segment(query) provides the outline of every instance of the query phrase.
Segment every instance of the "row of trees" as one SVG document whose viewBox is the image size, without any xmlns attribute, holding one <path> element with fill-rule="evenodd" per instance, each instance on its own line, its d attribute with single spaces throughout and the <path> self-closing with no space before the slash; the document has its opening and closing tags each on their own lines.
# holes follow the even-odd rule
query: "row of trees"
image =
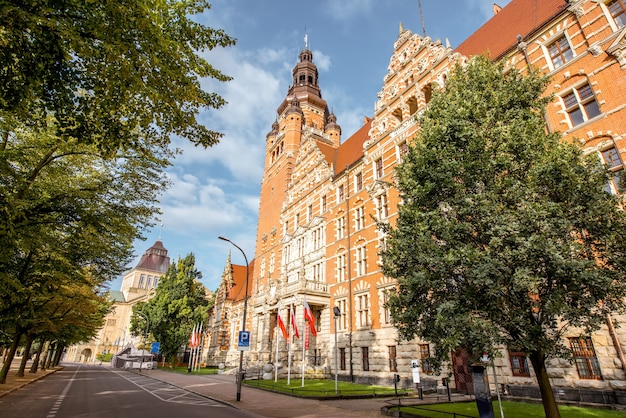
<svg viewBox="0 0 626 418">
<path fill-rule="evenodd" d="M 236 41 L 224 33 L 199 24 L 193 15 L 204 12 L 210 5 L 203 0 L 155 2 L 145 0 L 123 3 L 112 1 L 88 3 L 77 0 L 64 0 L 52 3 L 29 0 L 4 3 L 0 6 L 1 26 L 0 41 L 0 156 L 0 344 L 10 347 L 0 374 L 2 384 L 19 344 L 29 347 L 33 340 L 56 341 L 58 353 L 65 346 L 92 338 L 109 308 L 105 292 L 107 281 L 121 273 L 132 257 L 132 245 L 158 214 L 158 196 L 168 185 L 164 171 L 176 154 L 169 142 L 174 134 L 203 147 L 215 144 L 221 135 L 198 123 L 196 116 L 201 109 L 222 107 L 223 98 L 201 89 L 201 78 L 209 77 L 221 81 L 230 80 L 198 55 L 201 51 L 232 45 Z"/>
<path fill-rule="evenodd" d="M 607 321 L 607 314 L 624 312 L 624 297 L 626 290 L 626 218 L 619 199 L 604 190 L 610 175 L 594 155 L 584 158 L 576 145 L 562 142 L 560 133 L 547 133 L 542 115 L 551 98 L 542 96 L 548 80 L 535 71 L 524 77 L 514 69 L 506 72 L 501 64 L 493 64 L 485 57 L 476 57 L 465 67 L 458 66 L 443 90 L 434 95 L 420 122 L 421 129 L 407 157 L 397 170 L 398 188 L 403 202 L 396 226 L 381 225 L 389 234 L 388 246 L 383 255 L 383 272 L 399 281 L 398 291 L 390 301 L 390 308 L 401 337 L 411 339 L 417 336 L 436 345 L 432 364 L 439 367 L 449 361 L 451 352 L 463 347 L 477 359 L 484 353 L 498 357 L 501 348 L 526 352 L 537 377 L 547 418 L 559 416 L 545 365 L 550 358 L 571 356 L 570 348 L 563 344 L 567 335 L 589 335 Z"/>
</svg>

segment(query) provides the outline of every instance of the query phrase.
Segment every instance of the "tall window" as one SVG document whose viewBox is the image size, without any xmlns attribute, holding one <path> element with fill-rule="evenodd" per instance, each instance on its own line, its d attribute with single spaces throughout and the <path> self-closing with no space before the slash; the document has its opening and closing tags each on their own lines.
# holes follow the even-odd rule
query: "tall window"
<svg viewBox="0 0 626 418">
<path fill-rule="evenodd" d="M 313 239 L 314 249 L 316 250 L 323 247 L 325 243 L 324 232 L 324 227 L 323 225 L 313 230 Z"/>
<path fill-rule="evenodd" d="M 321 208 L 321 213 L 325 213 L 327 210 L 327 196 L 325 195 L 324 194 L 321 198 L 320 206 Z"/>
<path fill-rule="evenodd" d="M 325 268 L 324 262 L 323 261 L 313 265 L 313 280 L 317 282 L 324 282 L 325 280 L 324 276 Z"/>
<path fill-rule="evenodd" d="M 607 3 L 607 7 L 611 15 L 618 27 L 626 26 L 626 5 L 624 0 L 612 0 Z"/>
<path fill-rule="evenodd" d="M 367 268 L 366 247 L 362 246 L 355 249 L 355 258 L 356 272 L 357 276 L 361 276 L 367 274 Z"/>
<path fill-rule="evenodd" d="M 358 231 L 364 228 L 365 224 L 365 214 L 364 207 L 362 206 L 355 209 L 354 214 L 355 230 Z"/>
<path fill-rule="evenodd" d="M 374 164 L 375 166 L 375 177 L 376 179 L 380 179 L 382 178 L 384 174 L 383 167 L 383 162 L 382 158 L 377 158 Z"/>
<path fill-rule="evenodd" d="M 264 257 L 261 261 L 260 266 L 260 276 L 263 277 L 265 276 L 265 259 Z"/>
<path fill-rule="evenodd" d="M 388 346 L 389 358 L 389 363 L 390 371 L 393 372 L 397 372 L 397 353 L 396 346 Z"/>
<path fill-rule="evenodd" d="M 363 189 L 363 177 L 362 172 L 358 172 L 355 176 L 355 191 L 357 192 Z"/>
<path fill-rule="evenodd" d="M 602 378 L 599 363 L 590 337 L 576 337 L 574 338 L 569 338 L 570 345 L 574 359 L 578 372 L 579 378 L 584 379 L 589 379 L 602 380 Z"/>
<path fill-rule="evenodd" d="M 383 314 L 383 315 L 382 319 L 384 324 L 390 324 L 392 320 L 390 310 L 388 306 L 388 303 L 391 295 L 394 290 L 394 289 L 390 287 L 382 290 L 381 295 Z"/>
<path fill-rule="evenodd" d="M 569 116 L 570 120 L 572 126 L 576 126 L 600 114 L 600 110 L 591 86 L 588 84 L 584 85 L 574 89 L 562 98 L 566 110 Z"/>
<path fill-rule="evenodd" d="M 157 288 L 156 287 L 158 286 L 159 278 L 158 276 L 155 276 L 153 284 L 153 287 Z"/>
<path fill-rule="evenodd" d="M 405 157 L 408 153 L 408 145 L 406 141 L 404 141 L 397 145 L 397 157 L 398 163 L 400 163 L 405 160 L 404 159 Z"/>
<path fill-rule="evenodd" d="M 530 372 L 526 355 L 524 352 L 509 352 L 509 357 L 513 376 L 530 377 Z"/>
<path fill-rule="evenodd" d="M 348 319 L 347 312 L 347 303 L 346 299 L 336 300 L 337 307 L 340 309 L 340 315 L 338 319 L 338 329 L 341 330 L 346 330 L 348 326 L 347 317 Z"/>
<path fill-rule="evenodd" d="M 558 68 L 573 58 L 573 52 L 568 41 L 567 37 L 564 35 L 546 47 L 550 56 L 554 68 Z"/>
<path fill-rule="evenodd" d="M 336 239 L 340 239 L 344 238 L 345 234 L 345 219 L 346 218 L 342 217 L 336 220 Z"/>
<path fill-rule="evenodd" d="M 621 192 L 621 186 L 619 181 L 621 172 L 623 169 L 623 163 L 615 146 L 611 146 L 613 147 L 601 151 L 602 159 L 604 163 L 608 166 L 609 170 L 613 173 L 612 177 L 607 185 L 605 189 L 607 192 L 616 194 Z"/>
<path fill-rule="evenodd" d="M 310 222 L 312 220 L 313 216 L 313 205 L 309 205 L 307 208 L 307 222 Z"/>
<path fill-rule="evenodd" d="M 378 220 L 383 220 L 387 218 L 388 216 L 388 198 L 386 193 L 383 193 L 376 198 L 377 214 Z"/>
<path fill-rule="evenodd" d="M 152 284 L 152 280 L 153 276 L 149 275 L 147 277 L 147 283 L 146 288 L 148 289 L 150 288 Z"/>
<path fill-rule="evenodd" d="M 346 370 L 346 353 L 345 348 L 339 348 L 339 357 L 340 369 L 342 370 Z"/>
<path fill-rule="evenodd" d="M 337 282 L 342 282 L 346 280 L 346 254 L 344 253 L 345 254 L 340 254 L 337 256 L 336 263 L 336 278 Z"/>
<path fill-rule="evenodd" d="M 359 327 L 365 327 L 369 326 L 369 296 L 366 292 L 366 294 L 356 295 L 357 305 L 357 319 Z"/>
<path fill-rule="evenodd" d="M 146 276 L 145 274 L 141 274 L 140 276 L 139 285 L 138 283 L 138 288 L 143 288 Z"/>
<path fill-rule="evenodd" d="M 421 371 L 424 373 L 428 374 L 432 374 L 433 372 L 432 367 L 429 362 L 428 360 L 430 357 L 430 353 L 429 344 L 420 344 L 419 347 L 421 363 Z"/>
<path fill-rule="evenodd" d="M 271 274 L 274 272 L 275 266 L 275 256 L 273 252 L 270 256 L 269 261 L 269 274 Z"/>
<path fill-rule="evenodd" d="M 362 347 L 362 370 L 365 371 L 369 371 L 369 348 L 367 347 Z"/>
<path fill-rule="evenodd" d="M 345 198 L 344 187 L 343 185 L 339 185 L 337 189 L 337 201 L 340 202 L 344 201 Z"/>
</svg>

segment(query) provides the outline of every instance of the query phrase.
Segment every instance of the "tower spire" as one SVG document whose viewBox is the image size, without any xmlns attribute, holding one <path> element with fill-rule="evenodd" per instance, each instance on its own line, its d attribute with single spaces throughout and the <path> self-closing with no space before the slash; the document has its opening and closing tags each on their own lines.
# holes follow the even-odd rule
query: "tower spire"
<svg viewBox="0 0 626 418">
<path fill-rule="evenodd" d="M 305 49 L 307 50 L 309 49 L 308 38 L 308 34 L 305 26 L 305 33 L 304 37 Z"/>
</svg>

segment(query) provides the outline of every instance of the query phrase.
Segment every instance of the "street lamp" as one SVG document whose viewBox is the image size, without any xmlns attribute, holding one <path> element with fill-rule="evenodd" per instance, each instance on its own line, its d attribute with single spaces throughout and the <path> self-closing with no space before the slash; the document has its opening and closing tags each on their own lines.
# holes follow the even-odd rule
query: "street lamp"
<svg viewBox="0 0 626 418">
<path fill-rule="evenodd" d="M 335 306 L 336 307 L 333 307 L 334 318 L 335 330 L 335 362 L 335 389 L 336 395 L 338 392 L 338 359 L 337 336 L 337 321 L 341 313 L 339 307 Z"/>
<path fill-rule="evenodd" d="M 245 332 L 245 328 L 247 312 L 248 290 L 249 268 L 248 260 L 244 251 L 236 244 L 229 239 L 221 236 L 219 236 L 218 239 L 228 242 L 238 249 L 242 254 L 245 260 L 246 272 L 245 284 L 244 303 L 242 323 L 242 327 L 241 332 Z M 243 369 L 243 351 L 240 346 L 239 373 L 238 372 L 239 377 L 237 380 L 237 389 L 236 400 L 240 402 L 241 396 L 241 391 L 242 381 L 244 376 Z"/>
</svg>

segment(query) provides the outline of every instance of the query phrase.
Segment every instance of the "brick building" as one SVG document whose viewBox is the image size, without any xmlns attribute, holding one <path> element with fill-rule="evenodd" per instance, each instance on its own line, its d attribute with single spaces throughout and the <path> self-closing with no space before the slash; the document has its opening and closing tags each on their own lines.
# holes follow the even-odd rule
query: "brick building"
<svg viewBox="0 0 626 418">
<path fill-rule="evenodd" d="M 615 171 L 623 170 L 626 100 L 626 17 L 624 0 L 513 0 L 504 8 L 494 6 L 494 16 L 455 49 L 401 27 L 371 117 L 365 117 L 363 126 L 343 142 L 341 129 L 323 97 L 312 53 L 306 45 L 293 71 L 293 81 L 283 102 L 277 107 L 277 118 L 266 138 L 265 170 L 261 188 L 255 260 L 251 271 L 247 325 L 253 339 L 246 357 L 249 366 L 278 362 L 285 371 L 288 343 L 276 329 L 278 307 L 285 323 L 289 323 L 290 306 L 294 308 L 296 322 L 303 334 L 305 297 L 316 319 L 317 337 L 309 337 L 305 358 L 306 374 L 334 374 L 334 338 L 337 333 L 339 374 L 343 379 L 390 384 L 395 373 L 410 381 L 410 360 L 428 357 L 432 348 L 427 341 L 399 341 L 384 303 L 395 282 L 381 274 L 379 251 L 385 244 L 385 237 L 377 227 L 376 221 L 394 221 L 399 196 L 393 186 L 394 168 L 401 160 L 418 127 L 416 118 L 427 106 L 433 90 L 445 87 L 446 77 L 456 62 L 462 63 L 480 53 L 526 72 L 532 66 L 550 75 L 552 81 L 546 93 L 555 95 L 546 112 L 547 129 L 563 133 L 563 140 L 579 142 L 585 153 L 595 153 Z M 554 386 L 612 389 L 624 387 L 626 364 L 621 346 L 626 343 L 626 334 L 611 327 L 583 340 L 573 335 L 569 342 L 575 353 L 575 365 L 559 360 L 552 362 L 550 372 Z M 523 353 L 505 353 L 496 363 L 498 382 L 511 385 L 534 385 L 533 377 Z M 222 356 L 236 358 L 236 330 L 241 329 L 242 300 L 229 301 L 229 329 L 221 328 Z M 461 353 L 452 355 L 454 388 L 471 391 L 471 379 Z M 298 373 L 302 363 L 302 345 L 306 338 L 292 339 L 293 372 Z M 606 189 L 617 194 L 620 186 L 614 180 Z M 427 362 L 422 362 L 422 373 L 429 373 Z M 339 316 L 335 318 L 332 307 L 339 307 Z M 437 376 L 425 375 L 424 379 L 438 380 Z M 234 280 L 227 273 L 223 280 Z"/>
</svg>

